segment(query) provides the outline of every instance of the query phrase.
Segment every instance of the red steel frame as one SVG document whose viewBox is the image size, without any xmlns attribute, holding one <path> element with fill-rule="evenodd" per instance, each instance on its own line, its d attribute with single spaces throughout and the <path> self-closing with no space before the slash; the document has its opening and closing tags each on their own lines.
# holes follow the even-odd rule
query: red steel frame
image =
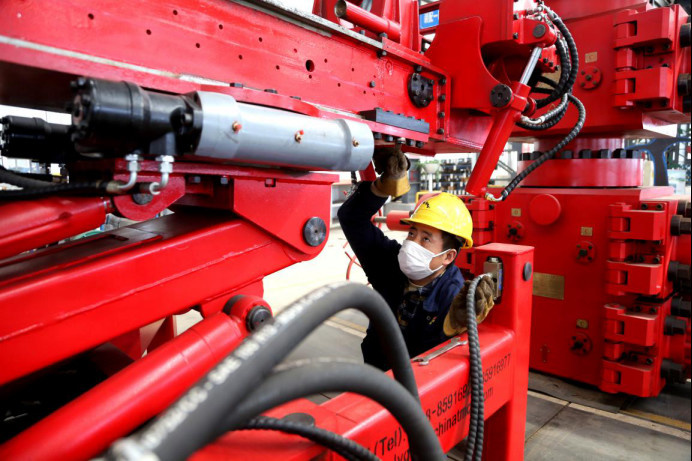
<svg viewBox="0 0 692 461">
<path fill-rule="evenodd" d="M 535 21 L 524 14 L 535 3 L 494 0 L 482 3 L 441 2 L 438 38 L 425 54 L 420 54 L 417 1 L 373 1 L 373 13 L 401 26 L 400 37 L 378 38 L 375 33 L 334 28 L 331 21 L 349 25 L 333 17 L 333 1 L 316 2 L 314 11 L 326 19 L 305 21 L 298 13 L 281 10 L 270 4 L 239 4 L 220 0 L 139 2 L 135 17 L 130 4 L 113 0 L 63 2 L 6 0 L 0 6 L 0 99 L 2 103 L 63 110 L 62 103 L 70 98 L 68 81 L 78 75 L 130 81 L 151 89 L 180 93 L 201 89 L 229 93 L 239 100 L 321 117 L 360 118 L 358 113 L 378 107 L 429 122 L 427 134 L 365 120 L 374 133 L 426 143 L 422 149 L 406 148 L 421 153 L 479 150 L 488 135 L 505 137 L 522 99 L 517 97 L 511 114 L 491 106 L 488 92 L 499 83 L 516 83 L 532 46 L 549 44 L 553 33 L 538 39 L 531 35 Z M 195 306 L 212 321 L 229 298 L 239 293 L 262 296 L 262 277 L 286 266 L 315 256 L 323 246 L 309 247 L 302 239 L 302 225 L 313 216 L 329 221 L 330 176 L 271 170 L 177 163 L 167 189 L 144 207 L 128 197 L 116 197 L 111 205 L 126 217 L 151 221 L 0 262 L 0 383 L 7 383 L 111 340 L 134 359 L 173 336 L 172 322 L 161 320 Z M 501 441 L 486 442 L 486 457 L 502 459 L 522 458 L 526 397 L 531 282 L 521 278 L 524 266 L 532 261 L 532 251 L 524 247 L 493 245 L 477 249 L 472 269 L 479 273 L 486 255 L 504 258 L 506 283 L 502 301 L 481 328 L 481 343 L 489 381 L 486 406 L 487 433 L 503 434 Z M 468 370 L 463 351 L 455 350 L 417 371 L 422 400 L 447 450 L 465 435 L 463 411 Z M 391 460 L 406 453 L 397 425 L 375 405 L 346 394 L 318 408 L 304 402 L 327 428 L 343 432 Z M 410 101 L 405 83 L 413 71 L 434 82 L 432 104 L 420 109 Z M 135 388 L 137 381 L 121 378 L 112 385 L 125 395 Z M 227 454 L 227 440 L 201 452 L 199 456 Z M 145 161 L 142 181 L 157 180 L 156 166 Z M 82 230 L 94 221 L 72 219 L 65 232 Z M 127 177 L 122 163 L 101 165 L 121 179 Z M 554 51 L 545 49 L 541 69 L 554 69 Z M 137 364 L 146 378 L 169 362 L 165 356 L 159 365 L 147 371 L 143 360 Z M 176 204 L 177 214 L 151 220 L 160 211 Z M 47 227 L 38 242 L 64 236 Z M 44 428 L 62 425 L 66 419 L 55 416 Z M 20 214 L 37 211 L 39 205 L 30 203 Z M 102 448 L 109 437 L 100 432 L 97 445 Z M 80 411 L 77 401 L 61 415 Z M 294 459 L 302 459 L 319 448 L 312 447 Z M 492 165 L 485 165 L 477 174 L 488 175 Z M 201 207 L 219 212 L 193 212 Z M 85 400 L 98 399 L 99 389 Z"/>
<path fill-rule="evenodd" d="M 534 315 L 532 321 L 531 368 L 595 385 L 608 392 L 621 392 L 646 397 L 658 395 L 666 380 L 661 375 L 662 360 L 672 360 L 681 365 L 689 376 L 690 364 L 689 351 L 685 352 L 684 335 L 669 336 L 664 333 L 665 320 L 670 316 L 671 295 L 677 291 L 668 276 L 669 262 L 681 260 L 679 248 L 685 238 L 670 235 L 670 224 L 680 197 L 671 197 L 672 187 L 621 189 L 545 188 L 520 188 L 491 212 L 495 230 L 491 232 L 493 241 L 533 245 L 536 249 L 536 279 L 534 291 Z"/>
<path fill-rule="evenodd" d="M 200 183 L 198 187 L 217 187 L 216 201 L 227 206 L 230 198 L 230 211 L 204 212 L 180 209 L 178 213 L 4 261 L 0 265 L 0 316 L 4 319 L 0 328 L 0 383 L 6 383 L 165 317 L 199 305 L 205 315 L 218 311 L 228 299 L 237 293 L 262 295 L 261 281 L 264 276 L 294 263 L 316 256 L 323 245 L 311 247 L 302 241 L 302 227 L 309 218 L 318 217 L 329 222 L 330 186 L 335 176 L 312 173 L 296 175 L 275 170 L 196 165 L 190 164 L 188 170 L 218 175 L 220 171 L 232 180 L 228 186 Z M 187 200 L 203 200 L 205 196 L 201 190 Z M 36 293 L 51 293 L 49 301 Z"/>
<path fill-rule="evenodd" d="M 502 297 L 487 319 L 479 327 L 479 333 L 484 372 L 485 410 L 485 440 L 483 452 L 486 459 L 523 459 L 524 435 L 528 379 L 528 342 L 531 306 L 531 277 L 524 277 L 525 266 L 531 267 L 534 250 L 530 247 L 500 244 L 491 244 L 476 248 L 472 268 L 474 273 L 482 273 L 484 262 L 490 257 L 499 257 L 503 263 L 504 285 Z M 293 402 L 271 411 L 269 415 L 279 417 L 298 412 L 311 414 L 315 419 L 315 425 L 341 434 L 363 445 L 383 460 L 409 459 L 407 439 L 401 428 L 387 411 L 377 404 L 361 396 L 350 394 L 343 394 L 320 405 L 303 400 Z M 423 408 L 438 436 L 445 451 L 449 450 L 461 441 L 467 434 L 470 390 L 468 386 L 468 347 L 457 347 L 433 360 L 426 366 L 413 365 Z M 254 460 L 281 459 L 286 460 L 341 459 L 336 455 L 298 437 L 254 431 L 228 434 L 191 457 L 195 460 L 220 459 L 241 459 Z"/>
</svg>

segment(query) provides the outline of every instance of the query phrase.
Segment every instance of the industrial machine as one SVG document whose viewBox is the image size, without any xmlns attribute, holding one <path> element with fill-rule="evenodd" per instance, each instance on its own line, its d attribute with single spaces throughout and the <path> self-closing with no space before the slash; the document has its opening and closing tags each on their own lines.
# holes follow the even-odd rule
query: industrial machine
<svg viewBox="0 0 692 461">
<path fill-rule="evenodd" d="M 6 440 L 0 447 L 0 458 L 89 458 L 106 450 L 116 459 L 240 458 L 312 459 L 325 449 L 312 443 L 297 444 L 274 434 L 223 432 L 245 428 L 275 429 L 301 434 L 349 459 L 436 459 L 467 436 L 467 459 L 518 459 L 522 458 L 528 369 L 533 250 L 525 245 L 494 243 L 478 246 L 464 265 L 473 276 L 490 272 L 501 286 L 497 306 L 484 324 L 457 339 L 411 364 L 396 347 L 390 353 L 395 380 L 334 363 L 300 370 L 306 382 L 297 387 L 294 370 L 271 370 L 319 321 L 345 307 L 361 308 L 386 331 L 388 318 L 377 298 L 353 287 L 327 287 L 294 304 L 271 321 L 271 309 L 263 299 L 263 276 L 317 255 L 327 239 L 332 171 L 358 170 L 363 178 L 375 177 L 370 161 L 375 145 L 403 144 L 408 151 L 432 155 L 439 152 L 481 151 L 467 189 L 484 197 L 486 184 L 516 123 L 535 127 L 564 116 L 568 103 L 579 109 L 577 119 L 565 118 L 568 134 L 552 150 L 564 148 L 586 124 L 584 107 L 572 91 L 580 66 L 575 42 L 559 15 L 564 2 L 491 0 L 486 2 L 446 1 L 421 6 L 410 0 L 341 1 L 315 0 L 312 14 L 272 1 L 178 0 L 163 2 L 61 2 L 8 0 L 0 5 L 0 103 L 71 113 L 70 126 L 17 117 L 2 119 L 2 155 L 62 165 L 60 178 L 35 177 L 0 169 L 0 181 L 17 187 L 0 193 L 0 374 Z M 324 388 L 362 393 L 383 405 L 348 393 L 319 406 L 303 400 L 277 406 Z M 100 226 L 111 212 L 139 223 L 76 240 L 70 238 Z M 174 314 L 197 309 L 205 320 L 177 336 Z M 433 40 L 420 33 L 420 13 L 439 17 Z M 51 384 L 86 368 L 92 371 L 80 386 Z M 624 88 L 637 95 L 636 77 L 623 75 Z M 679 112 L 681 101 L 672 98 L 660 111 Z M 557 72 L 554 88 L 539 88 L 547 75 Z M 674 8 L 672 29 L 684 23 L 680 8 Z M 684 60 L 668 69 L 676 79 Z M 269 409 L 273 420 L 255 418 Z M 482 433 L 494 434 L 490 444 Z"/>
<path fill-rule="evenodd" d="M 519 158 L 519 176 L 505 189 L 484 189 L 469 180 L 466 201 L 474 219 L 474 243 L 502 242 L 527 244 L 536 248 L 530 368 L 597 386 L 605 392 L 621 392 L 643 397 L 657 396 L 666 382 L 683 382 L 690 378 L 690 197 L 674 195 L 671 187 L 642 187 L 643 153 L 623 147 L 625 137 L 666 137 L 674 134 L 675 123 L 690 123 L 690 37 L 689 14 L 680 6 L 630 2 L 607 5 L 560 2 L 561 15 L 579 47 L 580 69 L 572 93 L 583 102 L 588 114 L 579 137 L 557 149 L 553 148 L 575 124 L 576 113 L 544 121 L 542 127 L 524 124 L 513 131 L 513 140 L 536 142 L 536 150 Z M 385 221 L 397 229 L 400 214 L 394 213 Z M 550 89 L 554 81 L 542 80 Z"/>
</svg>

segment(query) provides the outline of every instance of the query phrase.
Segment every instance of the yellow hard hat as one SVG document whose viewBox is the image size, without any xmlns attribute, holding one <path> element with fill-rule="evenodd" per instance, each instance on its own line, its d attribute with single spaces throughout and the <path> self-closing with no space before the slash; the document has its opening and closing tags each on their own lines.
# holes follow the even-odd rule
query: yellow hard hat
<svg viewBox="0 0 692 461">
<path fill-rule="evenodd" d="M 431 197 L 421 202 L 415 210 L 410 218 L 402 219 L 401 222 L 408 224 L 418 223 L 430 226 L 461 238 L 465 241 L 463 248 L 471 247 L 473 243 L 472 236 L 473 228 L 473 224 L 471 216 L 463 201 L 457 196 L 448 193 L 442 192 Z"/>
</svg>

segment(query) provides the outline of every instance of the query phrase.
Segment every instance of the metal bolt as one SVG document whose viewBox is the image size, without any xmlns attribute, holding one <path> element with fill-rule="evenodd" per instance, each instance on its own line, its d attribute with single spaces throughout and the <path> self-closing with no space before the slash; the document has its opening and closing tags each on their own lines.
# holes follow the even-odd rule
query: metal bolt
<svg viewBox="0 0 692 461">
<path fill-rule="evenodd" d="M 300 130 L 295 133 L 294 138 L 296 142 L 300 143 L 304 134 L 304 130 Z"/>
<path fill-rule="evenodd" d="M 514 33 L 513 35 L 513 39 L 518 39 L 519 35 L 518 33 Z"/>
<path fill-rule="evenodd" d="M 441 102 L 445 102 L 446 100 L 446 95 L 442 94 L 440 96 L 439 94 L 438 100 Z"/>
<path fill-rule="evenodd" d="M 593 77 L 591 76 L 593 75 L 586 75 L 585 78 L 587 81 L 591 81 Z"/>
<path fill-rule="evenodd" d="M 238 121 L 234 121 L 232 125 L 232 130 L 237 133 L 242 127 L 242 126 Z"/>
<path fill-rule="evenodd" d="M 441 134 L 440 135 L 444 134 L 444 130 L 443 128 L 439 128 L 436 130 L 437 134 Z"/>
<path fill-rule="evenodd" d="M 648 209 L 648 205 L 645 203 L 641 205 L 641 209 L 643 210 L 647 210 Z"/>
<path fill-rule="evenodd" d="M 439 111 L 441 112 L 437 112 L 439 113 L 437 114 L 439 118 L 444 118 L 445 116 L 445 112 L 443 111 Z"/>
<path fill-rule="evenodd" d="M 186 112 L 182 113 L 181 112 L 180 121 L 181 125 L 184 126 L 191 126 L 193 123 L 193 118 L 192 114 Z"/>
<path fill-rule="evenodd" d="M 359 145 L 359 141 L 357 139 L 353 138 L 352 140 L 352 144 L 354 147 L 358 147 Z"/>
<path fill-rule="evenodd" d="M 439 84 L 441 85 L 445 85 L 446 83 L 446 78 L 442 78 L 440 79 L 439 80 Z"/>
<path fill-rule="evenodd" d="M 373 88 L 376 86 L 376 82 L 373 80 L 374 81 L 370 81 L 369 85 L 372 89 Z"/>
<path fill-rule="evenodd" d="M 229 177 L 225 176 L 221 176 L 219 180 L 219 183 L 222 185 L 228 185 L 229 183 Z"/>
</svg>

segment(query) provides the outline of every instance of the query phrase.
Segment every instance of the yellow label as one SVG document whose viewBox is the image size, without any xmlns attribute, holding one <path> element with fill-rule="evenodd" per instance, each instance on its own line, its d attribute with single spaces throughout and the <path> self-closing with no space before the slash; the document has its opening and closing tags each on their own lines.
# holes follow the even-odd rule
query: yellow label
<svg viewBox="0 0 692 461">
<path fill-rule="evenodd" d="M 554 299 L 564 300 L 564 276 L 534 272 L 533 295 L 538 296 Z"/>
<path fill-rule="evenodd" d="M 511 211 L 511 216 L 516 217 L 521 217 L 522 213 L 521 209 L 519 208 L 512 208 Z"/>
<path fill-rule="evenodd" d="M 593 236 L 593 228 L 591 227 L 581 227 L 581 236 Z"/>
<path fill-rule="evenodd" d="M 585 54 L 585 62 L 588 63 L 596 62 L 598 59 L 598 52 L 591 52 Z"/>
</svg>

